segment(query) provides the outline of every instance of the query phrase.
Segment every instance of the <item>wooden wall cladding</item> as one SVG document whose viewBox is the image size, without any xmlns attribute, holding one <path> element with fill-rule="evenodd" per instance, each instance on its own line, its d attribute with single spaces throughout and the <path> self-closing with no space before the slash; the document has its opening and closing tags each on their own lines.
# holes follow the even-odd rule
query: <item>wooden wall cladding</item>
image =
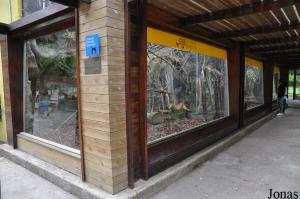
<svg viewBox="0 0 300 199">
<path fill-rule="evenodd" d="M 244 114 L 244 118 L 243 125 L 246 126 L 256 121 L 265 116 L 271 112 L 269 106 L 262 105 L 262 106 L 257 107 L 246 111 Z"/>
<path fill-rule="evenodd" d="M 149 146 L 149 176 L 152 176 L 165 169 L 184 159 L 197 152 L 220 139 L 231 133 L 237 129 L 237 121 L 233 117 L 229 117 L 221 120 L 182 134 L 181 136 L 174 137 L 167 141 L 153 146 Z"/>
</svg>

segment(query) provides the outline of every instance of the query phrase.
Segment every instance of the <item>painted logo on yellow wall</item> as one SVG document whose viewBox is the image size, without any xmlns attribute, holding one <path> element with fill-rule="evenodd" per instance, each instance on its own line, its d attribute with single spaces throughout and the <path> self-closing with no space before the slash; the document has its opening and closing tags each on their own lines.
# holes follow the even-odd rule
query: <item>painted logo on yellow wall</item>
<svg viewBox="0 0 300 199">
<path fill-rule="evenodd" d="M 210 56 L 222 59 L 227 59 L 227 51 L 224 49 L 220 48 L 204 43 L 175 34 L 156 29 L 154 28 L 148 27 L 147 30 L 147 42 L 150 43 L 179 49 L 193 52 Z"/>
</svg>

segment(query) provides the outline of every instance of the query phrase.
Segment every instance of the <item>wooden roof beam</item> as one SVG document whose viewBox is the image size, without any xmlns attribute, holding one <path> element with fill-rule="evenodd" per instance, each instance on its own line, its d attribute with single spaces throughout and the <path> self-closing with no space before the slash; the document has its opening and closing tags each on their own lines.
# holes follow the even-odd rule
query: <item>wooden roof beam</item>
<svg viewBox="0 0 300 199">
<path fill-rule="evenodd" d="M 293 58 L 298 58 L 299 57 L 300 59 L 300 53 L 290 53 L 286 54 L 276 55 L 271 55 L 267 57 L 270 58 L 274 58 L 283 59 L 288 58 L 286 59 Z"/>
<path fill-rule="evenodd" d="M 277 54 L 286 55 L 292 53 L 290 52 L 295 53 L 299 53 L 300 55 L 300 47 L 296 48 L 286 49 L 279 50 L 273 51 L 275 50 L 267 51 L 257 52 L 257 53 L 262 55 L 263 54 L 272 54 L 276 55 L 274 54 L 279 55 Z"/>
<path fill-rule="evenodd" d="M 250 50 L 257 52 L 270 51 L 283 50 L 287 49 L 300 48 L 300 45 L 296 44 L 290 44 L 288 45 L 283 45 L 267 47 L 260 47 L 250 48 Z"/>
<path fill-rule="evenodd" d="M 238 37 L 245 36 L 260 34 L 263 34 L 275 32 L 285 31 L 297 29 L 300 25 L 299 21 L 294 21 L 289 24 L 283 24 L 279 25 L 279 24 L 268 26 L 263 26 L 251 28 L 244 29 L 217 33 L 216 36 L 217 39 L 222 39 Z"/>
<path fill-rule="evenodd" d="M 277 10 L 281 8 L 293 5 L 297 3 L 300 3 L 300 0 L 279 0 L 275 1 L 271 0 L 264 0 L 263 2 L 261 1 L 256 1 L 250 4 L 247 4 L 227 9 L 215 11 L 214 12 L 206 13 L 188 17 L 182 19 L 182 22 L 183 26 L 198 24 L 200 23 L 212 21 L 226 19 L 239 17 L 256 13 L 264 12 L 272 10 Z"/>
<path fill-rule="evenodd" d="M 296 42 L 294 41 L 298 42 L 300 41 L 300 37 L 299 37 L 295 35 L 294 35 L 290 37 L 271 38 L 269 39 L 256 40 L 252 40 L 243 42 L 245 46 L 262 45 L 273 44 L 277 44 L 291 42 Z"/>
</svg>

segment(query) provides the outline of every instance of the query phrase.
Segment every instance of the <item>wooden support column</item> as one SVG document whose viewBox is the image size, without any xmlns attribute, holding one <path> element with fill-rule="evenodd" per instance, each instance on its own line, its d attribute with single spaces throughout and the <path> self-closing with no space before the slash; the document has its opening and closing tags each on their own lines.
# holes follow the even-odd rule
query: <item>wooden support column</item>
<svg viewBox="0 0 300 199">
<path fill-rule="evenodd" d="M 12 38 L 11 35 L 7 35 L 8 63 L 7 68 L 3 69 L 8 76 L 4 78 L 8 81 L 4 83 L 9 85 L 9 91 L 5 93 L 6 98 L 10 99 L 10 109 L 7 110 L 12 112 L 8 115 L 11 117 L 12 124 L 11 127 L 13 128 L 8 130 L 8 143 L 15 148 L 17 148 L 17 134 L 24 131 L 23 126 L 23 68 L 23 54 L 24 42 L 21 40 Z M 5 103 L 9 103 L 7 99 Z"/>
<path fill-rule="evenodd" d="M 125 54 L 124 3 L 120 0 L 93 0 L 90 4 L 80 3 L 79 8 L 79 31 L 80 53 L 80 65 L 81 71 L 80 78 L 82 117 L 83 151 L 84 155 L 85 171 L 86 181 L 110 193 L 114 194 L 128 187 L 127 145 L 126 136 L 125 80 Z M 101 39 L 101 53 L 100 55 L 101 61 L 94 62 L 94 66 L 101 68 L 101 72 L 88 72 L 86 60 L 94 61 L 86 57 L 85 44 L 85 36 L 98 34 Z"/>
<path fill-rule="evenodd" d="M 297 99 L 296 98 L 296 93 L 297 81 L 296 83 L 297 79 L 297 71 L 295 67 L 294 69 L 294 74 L 293 89 L 293 100 Z"/>
<path fill-rule="evenodd" d="M 244 47 L 240 42 L 236 42 L 232 45 L 234 46 L 228 50 L 228 62 L 229 84 L 229 95 L 230 109 L 230 113 L 235 119 L 238 125 L 238 128 L 241 128 L 243 126 L 244 104 L 244 84 L 245 62 L 245 52 Z"/>
<path fill-rule="evenodd" d="M 267 109 L 271 112 L 272 110 L 272 96 L 273 78 L 273 65 L 275 65 L 271 62 L 264 62 L 263 65 L 264 65 L 263 69 L 264 85 L 264 104 Z"/>
</svg>

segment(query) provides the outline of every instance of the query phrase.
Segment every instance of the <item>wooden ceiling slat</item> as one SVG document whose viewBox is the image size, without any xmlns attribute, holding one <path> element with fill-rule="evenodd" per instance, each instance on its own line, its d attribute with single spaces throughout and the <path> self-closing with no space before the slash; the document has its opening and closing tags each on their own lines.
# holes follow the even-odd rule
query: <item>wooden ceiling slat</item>
<svg viewBox="0 0 300 199">
<path fill-rule="evenodd" d="M 249 35 L 253 35 L 267 33 L 278 32 L 283 31 L 296 29 L 296 28 L 300 27 L 300 25 L 298 21 L 294 21 L 289 24 L 274 25 L 268 26 L 263 26 L 252 28 L 237 30 L 219 33 L 217 34 L 217 38 L 221 38 L 223 39 L 227 38 L 231 38 Z"/>
<path fill-rule="evenodd" d="M 298 43 L 297 44 L 293 44 L 277 46 L 265 47 L 252 48 L 250 49 L 256 52 L 272 51 L 273 49 L 273 51 L 278 50 L 292 49 L 297 48 L 295 49 L 300 48 L 300 44 L 299 46 Z"/>
<path fill-rule="evenodd" d="M 244 42 L 245 45 L 247 46 L 256 45 L 271 44 L 280 43 L 284 43 L 296 41 L 298 42 L 300 41 L 300 37 L 296 36 L 291 36 L 293 37 L 286 37 L 272 38 L 264 39 L 256 41 L 254 40 Z"/>
<path fill-rule="evenodd" d="M 190 25 L 211 21 L 219 20 L 227 18 L 232 18 L 239 17 L 252 14 L 255 13 L 265 12 L 271 10 L 275 10 L 298 3 L 300 3 L 300 0 L 279 0 L 275 1 L 271 0 L 266 0 L 262 2 L 261 1 L 257 1 L 253 3 L 226 9 L 222 10 L 219 10 L 214 12 L 201 14 L 193 16 L 190 16 L 183 19 L 183 23 L 186 27 L 186 25 Z"/>
</svg>

